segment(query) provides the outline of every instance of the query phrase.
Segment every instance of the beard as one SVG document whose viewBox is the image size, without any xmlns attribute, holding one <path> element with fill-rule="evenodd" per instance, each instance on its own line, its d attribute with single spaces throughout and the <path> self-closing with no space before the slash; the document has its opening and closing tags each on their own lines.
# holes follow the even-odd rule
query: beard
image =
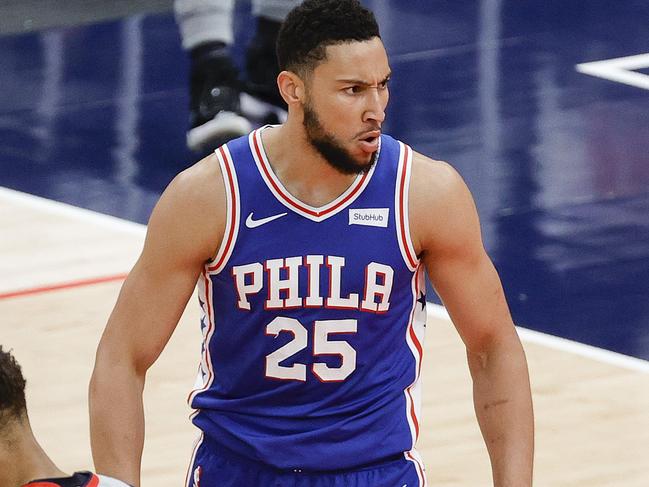
<svg viewBox="0 0 649 487">
<path fill-rule="evenodd" d="M 327 132 L 320 122 L 315 111 L 307 101 L 304 106 L 304 118 L 303 122 L 306 132 L 307 140 L 325 160 L 328 164 L 343 174 L 348 175 L 355 175 L 369 172 L 375 163 L 377 158 L 377 152 L 373 152 L 368 162 L 363 162 L 359 161 L 352 156 L 333 135 Z"/>
</svg>

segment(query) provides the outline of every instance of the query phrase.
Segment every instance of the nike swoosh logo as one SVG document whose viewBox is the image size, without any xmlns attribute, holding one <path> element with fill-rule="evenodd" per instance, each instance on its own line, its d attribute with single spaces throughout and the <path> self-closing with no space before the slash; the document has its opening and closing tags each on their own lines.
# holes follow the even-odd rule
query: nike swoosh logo
<svg viewBox="0 0 649 487">
<path fill-rule="evenodd" d="M 263 218 L 255 220 L 253 217 L 254 212 L 251 212 L 248 216 L 245 222 L 246 227 L 251 228 L 255 228 L 263 225 L 277 219 L 287 215 L 289 213 L 282 213 Z"/>
</svg>

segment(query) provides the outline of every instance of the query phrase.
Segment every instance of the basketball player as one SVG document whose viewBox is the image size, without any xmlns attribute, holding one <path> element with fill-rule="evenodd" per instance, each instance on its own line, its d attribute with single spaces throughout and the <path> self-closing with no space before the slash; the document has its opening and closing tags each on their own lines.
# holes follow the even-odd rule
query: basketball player
<svg viewBox="0 0 649 487">
<path fill-rule="evenodd" d="M 373 14 L 354 0 L 308 0 L 288 14 L 278 37 L 279 89 L 290 110 L 284 125 L 264 127 L 231 142 L 178 176 L 165 191 L 151 217 L 143 252 L 123 287 L 100 344 L 90 389 L 91 435 L 96 469 L 138 486 L 144 431 L 142 395 L 147 370 L 163 350 L 197 282 L 204 342 L 197 383 L 190 397 L 194 423 L 202 432 L 189 464 L 187 487 L 273 486 L 410 487 L 427 485 L 423 465 L 414 447 L 420 431 L 420 377 L 425 313 L 425 271 L 441 296 L 466 346 L 473 383 L 476 415 L 490 455 L 495 486 L 531 486 L 533 449 L 533 413 L 526 359 L 510 316 L 498 276 L 483 248 L 475 206 L 464 182 L 450 166 L 414 152 L 409 146 L 382 133 L 391 71 Z"/>
<path fill-rule="evenodd" d="M 21 368 L 12 355 L 0 345 L 0 486 L 7 487 L 129 487 L 122 482 L 85 471 L 77 472 L 70 476 L 59 469 L 46 454 L 34 436 L 30 425 L 26 408 L 25 391 L 26 382 L 22 374 Z"/>
</svg>

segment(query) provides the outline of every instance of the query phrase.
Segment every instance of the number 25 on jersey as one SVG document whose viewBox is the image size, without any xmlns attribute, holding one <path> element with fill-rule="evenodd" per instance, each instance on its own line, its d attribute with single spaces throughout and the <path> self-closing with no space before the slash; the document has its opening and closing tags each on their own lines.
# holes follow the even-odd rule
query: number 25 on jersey
<svg viewBox="0 0 649 487">
<path fill-rule="evenodd" d="M 312 373 L 323 382 L 339 382 L 345 380 L 356 368 L 356 350 L 345 340 L 330 340 L 330 335 L 356 333 L 357 329 L 357 319 L 345 319 L 343 320 L 323 320 L 315 321 L 313 329 L 313 353 L 315 357 L 325 355 L 338 355 L 341 359 L 340 367 L 332 367 L 322 362 L 314 362 L 312 366 Z M 275 351 L 266 356 L 266 377 L 274 379 L 306 381 L 307 373 L 307 365 L 300 363 L 294 363 L 290 365 L 281 365 L 279 364 L 307 347 L 309 336 L 307 328 L 297 319 L 285 317 L 277 317 L 266 326 L 266 334 L 276 337 L 283 332 L 293 333 L 293 339 Z"/>
</svg>

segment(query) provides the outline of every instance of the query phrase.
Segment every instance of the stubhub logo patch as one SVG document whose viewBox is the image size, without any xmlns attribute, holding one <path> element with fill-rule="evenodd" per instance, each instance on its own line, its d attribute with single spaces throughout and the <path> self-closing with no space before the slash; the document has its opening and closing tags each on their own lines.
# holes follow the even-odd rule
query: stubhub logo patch
<svg viewBox="0 0 649 487">
<path fill-rule="evenodd" d="M 361 225 L 377 227 L 388 227 L 389 208 L 368 208 L 366 209 L 349 209 L 349 225 Z"/>
</svg>

